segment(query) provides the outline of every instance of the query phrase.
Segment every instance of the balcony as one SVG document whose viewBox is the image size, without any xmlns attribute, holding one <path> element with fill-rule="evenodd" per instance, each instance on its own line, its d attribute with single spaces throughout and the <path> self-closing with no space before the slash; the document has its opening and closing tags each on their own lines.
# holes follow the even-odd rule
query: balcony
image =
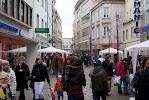
<svg viewBox="0 0 149 100">
<path fill-rule="evenodd" d="M 103 24 L 106 23 L 111 23 L 111 18 L 109 17 L 107 18 L 102 18 L 101 24 L 102 22 Z"/>
</svg>

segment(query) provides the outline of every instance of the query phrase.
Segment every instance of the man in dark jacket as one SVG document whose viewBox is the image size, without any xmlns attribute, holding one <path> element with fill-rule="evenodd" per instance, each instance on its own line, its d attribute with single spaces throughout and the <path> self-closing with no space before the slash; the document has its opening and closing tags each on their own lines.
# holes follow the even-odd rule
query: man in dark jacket
<svg viewBox="0 0 149 100">
<path fill-rule="evenodd" d="M 106 53 L 105 59 L 106 60 L 102 62 L 102 65 L 107 74 L 108 80 L 107 79 L 108 83 L 108 92 L 112 91 L 111 90 L 111 81 L 113 74 L 113 65 L 110 61 L 110 59 L 111 55 L 107 54 Z M 108 94 L 108 93 L 107 92 L 107 94 Z"/>
<path fill-rule="evenodd" d="M 101 63 L 102 62 L 96 61 L 95 68 L 92 70 L 91 71 L 89 75 L 91 79 L 91 86 L 93 95 L 93 99 L 96 100 L 100 100 L 100 97 L 102 97 L 102 100 L 106 100 L 106 93 L 108 90 L 107 76 L 105 70 L 102 68 Z"/>
</svg>

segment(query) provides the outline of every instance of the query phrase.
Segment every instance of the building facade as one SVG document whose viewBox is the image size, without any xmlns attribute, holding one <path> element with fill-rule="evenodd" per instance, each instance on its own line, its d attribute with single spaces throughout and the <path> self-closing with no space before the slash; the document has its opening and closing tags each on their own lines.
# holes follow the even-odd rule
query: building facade
<svg viewBox="0 0 149 100">
<path fill-rule="evenodd" d="M 55 48 L 62 49 L 62 21 L 59 14 L 55 8 L 54 11 L 54 21 L 53 19 L 54 23 L 53 25 L 54 25 L 53 29 L 54 29 L 53 35 L 53 39 L 54 41 L 53 45 Z"/>
<path fill-rule="evenodd" d="M 35 42 L 33 31 L 31 30 L 33 27 L 33 12 L 34 2 L 31 0 L 1 0 L 0 3 L 0 52 L 0 58 L 3 59 L 9 60 L 10 63 L 12 67 L 15 67 L 14 59 L 17 59 L 18 56 L 21 56 L 19 54 L 10 52 L 9 54 L 7 51 L 10 50 L 22 47 L 27 46 L 27 54 L 29 55 L 26 55 L 27 59 L 27 63 L 29 66 L 33 66 L 33 63 L 37 54 L 37 47 L 38 42 L 36 40 Z"/>
<path fill-rule="evenodd" d="M 70 53 L 72 53 L 72 38 L 62 38 L 62 49 Z"/>
<path fill-rule="evenodd" d="M 74 52 L 80 53 L 83 52 L 90 52 L 90 31 L 91 33 L 90 29 L 91 29 L 90 25 L 91 21 L 90 23 L 91 20 L 90 15 L 91 4 L 92 0 L 78 0 L 78 1 L 75 6 L 74 15 L 73 30 L 73 42 Z"/>
<path fill-rule="evenodd" d="M 125 0 L 125 19 L 123 23 L 123 32 L 121 36 L 121 41 L 122 39 L 121 44 L 121 50 L 122 50 L 127 47 L 137 44 L 144 41 L 144 35 L 139 32 L 140 33 L 135 33 L 134 30 L 136 26 L 136 21 L 134 19 L 134 12 L 135 10 L 134 5 L 134 1 L 132 0 Z M 145 14 L 144 11 L 144 0 L 142 0 L 141 3 L 141 8 L 140 17 L 141 15 L 139 22 L 139 27 L 142 27 L 144 24 L 145 15 L 143 14 Z M 131 54 L 131 52 L 128 53 Z"/>
<path fill-rule="evenodd" d="M 123 12 L 125 8 L 125 0 L 97 0 L 93 2 L 92 1 L 91 18 L 91 46 L 93 54 L 97 56 L 98 55 L 100 50 L 103 50 L 111 47 L 111 48 L 120 49 L 119 45 L 117 43 L 117 39 L 118 39 L 118 43 L 122 42 L 120 41 L 122 40 L 118 38 L 122 35 L 122 21 L 124 18 L 124 14 Z M 118 33 L 117 35 L 117 31 L 118 29 Z"/>
<path fill-rule="evenodd" d="M 49 41 L 52 37 L 52 7 L 53 5 L 52 0 L 33 0 L 34 2 L 34 10 L 33 14 L 34 20 L 33 31 L 36 38 L 36 39 L 39 43 L 38 47 L 39 49 L 44 48 L 48 46 L 50 46 Z M 37 28 L 47 28 L 49 29 L 49 33 L 36 33 L 35 30 Z"/>
</svg>

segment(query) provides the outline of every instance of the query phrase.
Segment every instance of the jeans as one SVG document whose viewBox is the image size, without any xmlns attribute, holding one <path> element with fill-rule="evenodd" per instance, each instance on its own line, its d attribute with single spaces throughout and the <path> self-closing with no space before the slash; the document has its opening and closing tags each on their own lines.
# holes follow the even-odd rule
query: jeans
<svg viewBox="0 0 149 100">
<path fill-rule="evenodd" d="M 55 68 L 56 75 L 56 79 L 58 79 L 58 75 L 61 75 L 63 73 L 57 68 Z"/>
<path fill-rule="evenodd" d="M 44 84 L 44 82 L 36 82 L 34 83 L 35 95 L 35 99 L 43 99 L 44 98 L 42 92 Z"/>
<path fill-rule="evenodd" d="M 100 96 L 102 99 L 102 100 L 106 100 L 106 95 L 104 94 L 97 93 L 93 93 L 93 100 L 100 100 Z"/>
<path fill-rule="evenodd" d="M 74 94 L 69 94 L 68 92 L 68 100 L 84 100 L 84 95 Z"/>
<path fill-rule="evenodd" d="M 63 100 L 63 91 L 59 92 L 57 92 L 58 98 L 58 100 L 60 100 L 60 98 L 61 96 Z"/>
<path fill-rule="evenodd" d="M 121 88 L 122 85 L 122 81 L 123 83 L 124 87 L 123 85 L 124 93 L 125 94 L 129 93 L 128 92 L 128 83 L 126 78 L 124 79 L 120 79 L 120 86 L 118 86 L 118 93 L 122 93 L 122 88 L 121 90 L 122 86 Z"/>
</svg>

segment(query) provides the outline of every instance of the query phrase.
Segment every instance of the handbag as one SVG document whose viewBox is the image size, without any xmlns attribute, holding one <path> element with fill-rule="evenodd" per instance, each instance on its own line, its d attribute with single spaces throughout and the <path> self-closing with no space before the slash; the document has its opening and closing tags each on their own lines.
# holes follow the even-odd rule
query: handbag
<svg viewBox="0 0 149 100">
<path fill-rule="evenodd" d="M 29 75 L 25 76 L 24 77 L 26 81 L 27 81 L 31 80 L 31 76 Z"/>
<path fill-rule="evenodd" d="M 6 100 L 6 96 L 3 91 L 2 86 L 0 86 L 0 100 Z"/>
<path fill-rule="evenodd" d="M 29 87 L 33 89 L 34 87 L 34 82 L 33 78 L 30 82 Z"/>
<path fill-rule="evenodd" d="M 114 79 L 114 86 L 120 86 L 120 76 L 115 76 Z"/>
</svg>

